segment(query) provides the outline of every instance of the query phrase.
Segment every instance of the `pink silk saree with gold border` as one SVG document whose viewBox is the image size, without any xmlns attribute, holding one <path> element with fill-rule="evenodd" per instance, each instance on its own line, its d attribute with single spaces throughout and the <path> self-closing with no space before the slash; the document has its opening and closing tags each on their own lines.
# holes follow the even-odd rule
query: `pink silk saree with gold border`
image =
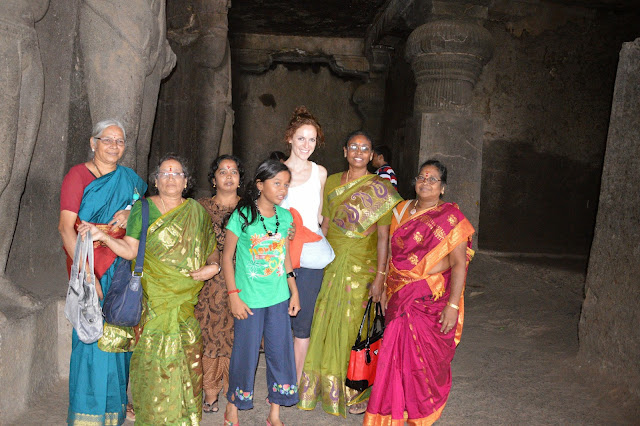
<svg viewBox="0 0 640 426">
<path fill-rule="evenodd" d="M 391 227 L 391 257 L 387 282 L 387 294 L 389 300 L 385 316 L 386 328 L 378 362 L 376 377 L 363 424 L 380 426 L 409 424 L 419 426 L 430 425 L 439 418 L 446 403 L 451 385 L 451 362 L 460 339 L 464 317 L 464 303 L 463 296 L 458 304 L 460 308 L 457 326 L 445 335 L 440 332 L 439 317 L 449 298 L 450 292 L 451 268 L 437 274 L 427 274 L 460 243 L 467 243 L 467 266 L 473 255 L 471 240 L 474 229 L 455 203 L 444 203 L 434 209 L 412 215 L 407 210 L 399 220 L 394 216 Z M 413 202 L 409 200 L 397 205 L 396 212 L 403 211 L 404 204 Z"/>
</svg>

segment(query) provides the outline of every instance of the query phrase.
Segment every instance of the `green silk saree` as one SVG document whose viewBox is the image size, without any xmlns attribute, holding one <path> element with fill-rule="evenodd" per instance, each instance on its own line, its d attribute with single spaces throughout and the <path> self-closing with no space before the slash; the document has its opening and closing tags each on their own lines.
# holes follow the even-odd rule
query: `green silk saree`
<svg viewBox="0 0 640 426">
<path fill-rule="evenodd" d="M 341 186 L 340 181 L 342 172 L 329 177 L 325 186 L 325 197 L 322 216 L 329 217 L 330 223 L 327 238 L 336 253 L 334 261 L 325 268 L 323 283 L 316 304 L 309 346 L 299 387 L 300 397 L 299 408 L 312 411 L 319 400 L 327 413 L 346 417 L 346 406 L 365 400 L 369 394 L 368 390 L 361 394 L 345 386 L 345 381 L 351 347 L 355 341 L 368 299 L 368 285 L 375 278 L 377 267 L 377 230 L 367 235 L 366 231 L 374 224 L 389 225 L 391 221 L 391 209 L 402 200 L 389 181 L 369 174 Z"/>
<path fill-rule="evenodd" d="M 194 310 L 203 282 L 193 280 L 188 273 L 205 265 L 207 257 L 215 250 L 216 241 L 210 217 L 197 201 L 189 200 L 154 221 L 149 227 L 147 237 L 143 281 L 145 308 L 141 324 L 144 328 L 131 359 L 130 375 L 132 396 L 138 425 L 166 424 L 179 425 L 198 425 L 202 414 L 202 367 L 201 360 L 202 346 L 200 326 L 194 315 Z"/>
</svg>

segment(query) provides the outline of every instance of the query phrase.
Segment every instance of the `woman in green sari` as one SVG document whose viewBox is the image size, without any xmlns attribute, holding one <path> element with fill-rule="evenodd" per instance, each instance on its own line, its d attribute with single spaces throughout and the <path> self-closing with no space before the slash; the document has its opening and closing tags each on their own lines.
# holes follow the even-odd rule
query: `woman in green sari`
<svg viewBox="0 0 640 426">
<path fill-rule="evenodd" d="M 368 298 L 379 301 L 383 288 L 392 208 L 402 200 L 389 181 L 368 173 L 367 166 L 373 155 L 371 139 L 362 131 L 352 133 L 347 139 L 344 148 L 344 155 L 349 164 L 348 170 L 328 177 L 324 188 L 323 218 L 322 229 L 333 248 L 336 256 L 333 262 L 326 267 L 323 282 L 316 304 L 308 351 L 299 385 L 300 399 L 299 408 L 312 411 L 319 400 L 327 413 L 346 417 L 347 405 L 351 414 L 359 414 L 365 412 L 369 391 L 359 393 L 345 386 L 345 382 L 350 350 L 355 340 Z"/>
<path fill-rule="evenodd" d="M 164 158 L 152 177 L 159 194 L 149 197 L 149 222 L 142 282 L 145 308 L 140 324 L 143 330 L 131 359 L 130 376 L 137 425 L 167 424 L 178 425 L 198 425 L 202 414 L 202 366 L 201 362 L 202 344 L 200 326 L 193 313 L 203 282 L 220 272 L 219 259 L 214 231 L 208 214 L 196 200 L 182 198 L 189 181 L 189 174 L 181 158 L 170 155 Z M 115 253 L 126 259 L 136 258 L 141 230 L 141 206 L 139 202 L 133 205 L 124 239 L 115 240 L 84 221 L 79 230 L 83 235 L 89 228 L 96 239 L 105 242 Z"/>
</svg>

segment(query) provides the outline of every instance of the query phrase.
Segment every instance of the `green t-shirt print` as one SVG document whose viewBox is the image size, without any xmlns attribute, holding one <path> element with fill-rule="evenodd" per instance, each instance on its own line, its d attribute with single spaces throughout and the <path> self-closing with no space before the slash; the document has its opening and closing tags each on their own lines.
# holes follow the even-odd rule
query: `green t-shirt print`
<svg viewBox="0 0 640 426">
<path fill-rule="evenodd" d="M 242 231 L 243 222 L 237 210 L 233 212 L 228 222 L 226 229 L 234 233 L 238 238 L 236 249 L 236 268 L 235 273 L 236 287 L 241 290 L 239 297 L 251 308 L 262 308 L 272 306 L 287 300 L 290 296 L 286 278 L 285 263 L 286 237 L 293 220 L 289 211 L 276 205 L 279 221 L 278 232 L 271 236 L 266 233 L 260 220 L 256 220 Z M 276 222 L 275 215 L 269 218 L 264 218 L 265 227 L 273 233 L 276 229 Z M 242 210 L 244 214 L 251 215 L 248 211 Z"/>
</svg>

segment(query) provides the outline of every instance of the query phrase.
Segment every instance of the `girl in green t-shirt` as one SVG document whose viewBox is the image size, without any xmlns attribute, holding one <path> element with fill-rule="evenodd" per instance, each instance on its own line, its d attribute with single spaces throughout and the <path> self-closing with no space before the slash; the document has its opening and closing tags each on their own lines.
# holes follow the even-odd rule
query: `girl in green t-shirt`
<svg viewBox="0 0 640 426">
<path fill-rule="evenodd" d="M 298 403 L 298 392 L 290 320 L 290 316 L 296 316 L 300 308 L 298 292 L 288 249 L 287 232 L 293 220 L 289 211 L 277 205 L 286 197 L 291 176 L 287 166 L 275 160 L 266 160 L 259 165 L 254 179 L 248 183 L 245 196 L 238 203 L 227 224 L 222 262 L 232 313 L 234 317 L 234 341 L 229 370 L 229 384 L 225 414 L 225 426 L 238 425 L 238 409 L 245 410 L 253 408 L 253 388 L 261 341 L 263 337 L 267 369 L 268 397 L 271 408 L 267 421 L 267 425 L 282 425 L 279 417 L 280 405 L 289 406 Z M 234 254 L 236 259 L 234 271 Z"/>
</svg>

